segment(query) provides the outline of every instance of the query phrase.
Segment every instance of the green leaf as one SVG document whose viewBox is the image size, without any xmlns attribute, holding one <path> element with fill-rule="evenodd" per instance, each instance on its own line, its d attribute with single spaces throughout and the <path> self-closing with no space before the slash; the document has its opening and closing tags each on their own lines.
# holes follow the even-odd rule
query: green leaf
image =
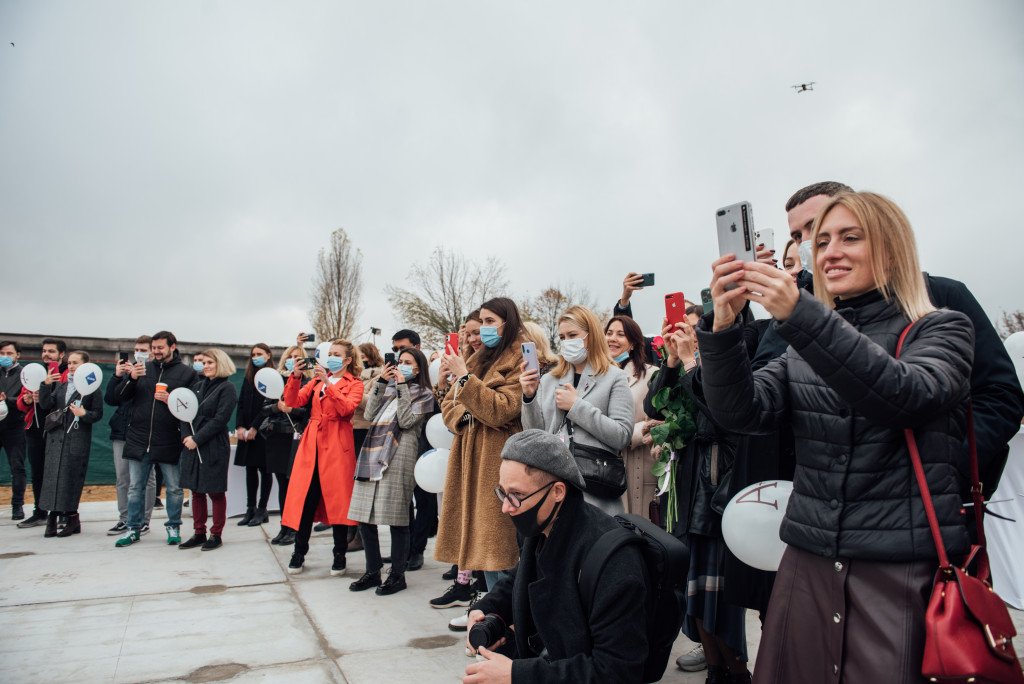
<svg viewBox="0 0 1024 684">
<path fill-rule="evenodd" d="M 667 407 L 670 400 L 671 388 L 665 387 L 658 391 L 654 396 L 651 401 L 653 407 L 658 410 L 661 411 Z"/>
<path fill-rule="evenodd" d="M 651 469 L 652 475 L 659 478 L 664 475 L 667 470 L 667 463 L 661 460 L 657 460 L 654 464 Z"/>
</svg>

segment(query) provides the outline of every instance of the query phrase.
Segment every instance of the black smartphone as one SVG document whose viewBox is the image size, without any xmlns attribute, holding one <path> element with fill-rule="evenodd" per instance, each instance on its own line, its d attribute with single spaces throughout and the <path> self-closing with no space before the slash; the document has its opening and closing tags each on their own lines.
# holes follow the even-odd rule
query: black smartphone
<svg viewBox="0 0 1024 684">
<path fill-rule="evenodd" d="M 311 343 L 316 341 L 315 333 L 313 332 L 307 332 L 306 334 L 305 332 L 306 338 L 306 342 Z"/>
<path fill-rule="evenodd" d="M 119 352 L 119 361 L 122 362 L 126 362 L 129 360 L 130 356 L 130 352 Z"/>
<path fill-rule="evenodd" d="M 384 361 L 385 365 L 397 366 L 395 353 L 388 352 L 384 354 Z"/>
<path fill-rule="evenodd" d="M 709 313 L 713 308 L 713 300 L 710 288 L 704 288 L 701 292 L 701 296 L 702 306 L 705 313 Z"/>
<path fill-rule="evenodd" d="M 653 286 L 655 283 L 655 273 L 646 273 L 641 275 L 643 279 L 642 284 L 644 287 Z"/>
<path fill-rule="evenodd" d="M 299 363 L 299 369 L 303 371 L 315 369 L 316 363 L 315 359 L 311 358 L 302 358 Z"/>
</svg>

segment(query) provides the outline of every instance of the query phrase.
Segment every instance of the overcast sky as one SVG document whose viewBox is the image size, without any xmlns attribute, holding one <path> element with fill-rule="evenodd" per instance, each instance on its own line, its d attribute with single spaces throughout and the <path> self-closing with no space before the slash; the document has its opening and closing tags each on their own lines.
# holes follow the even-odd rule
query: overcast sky
<svg viewBox="0 0 1024 684">
<path fill-rule="evenodd" d="M 889 195 L 904 208 L 916 229 L 924 269 L 965 281 L 993 319 L 1004 309 L 1024 308 L 1021 207 L 1014 199 L 1024 188 L 1024 6 L 1019 0 L 827 3 L 815 2 L 400 2 L 113 2 L 2 0 L 0 4 L 0 271 L 3 275 L 0 331 L 128 337 L 168 327 L 184 340 L 286 343 L 308 323 L 310 277 L 317 253 L 335 227 L 344 227 L 364 254 L 364 312 L 359 328 L 382 327 L 388 337 L 398 326 L 383 294 L 385 284 L 402 284 L 410 265 L 441 243 L 479 260 L 493 254 L 505 262 L 514 297 L 559 281 L 579 282 L 611 306 L 627 270 L 656 272 L 657 286 L 635 298 L 635 312 L 648 332 L 659 325 L 662 293 L 679 290 L 696 300 L 717 254 L 714 210 L 740 200 L 752 201 L 757 227 L 786 232 L 784 202 L 795 189 L 829 178 Z M 796 94 L 790 85 L 815 80 L 815 92 Z"/>
</svg>

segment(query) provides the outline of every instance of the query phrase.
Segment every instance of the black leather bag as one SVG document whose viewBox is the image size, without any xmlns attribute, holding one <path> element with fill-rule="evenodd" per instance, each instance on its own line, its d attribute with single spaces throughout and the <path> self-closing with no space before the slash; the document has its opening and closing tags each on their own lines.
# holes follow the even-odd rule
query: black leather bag
<svg viewBox="0 0 1024 684">
<path fill-rule="evenodd" d="M 45 416 L 43 428 L 44 432 L 50 432 L 63 427 L 66 408 L 60 408 L 52 411 Z"/>
<path fill-rule="evenodd" d="M 586 484 L 586 493 L 601 499 L 613 499 L 621 497 L 627 489 L 626 473 L 623 460 L 619 454 L 602 449 L 575 443 L 572 422 L 566 419 L 570 451 L 574 457 Z"/>
</svg>

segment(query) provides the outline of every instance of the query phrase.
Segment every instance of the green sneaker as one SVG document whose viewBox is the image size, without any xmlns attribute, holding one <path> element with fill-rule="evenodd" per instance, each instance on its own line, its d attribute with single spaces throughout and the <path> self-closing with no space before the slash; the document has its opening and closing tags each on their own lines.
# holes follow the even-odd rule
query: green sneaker
<svg viewBox="0 0 1024 684">
<path fill-rule="evenodd" d="M 141 538 L 138 530 L 130 529 L 124 535 L 115 542 L 115 547 L 126 547 L 140 541 Z"/>
<path fill-rule="evenodd" d="M 166 526 L 167 536 L 167 545 L 177 545 L 181 543 L 180 528 L 176 526 Z"/>
</svg>

